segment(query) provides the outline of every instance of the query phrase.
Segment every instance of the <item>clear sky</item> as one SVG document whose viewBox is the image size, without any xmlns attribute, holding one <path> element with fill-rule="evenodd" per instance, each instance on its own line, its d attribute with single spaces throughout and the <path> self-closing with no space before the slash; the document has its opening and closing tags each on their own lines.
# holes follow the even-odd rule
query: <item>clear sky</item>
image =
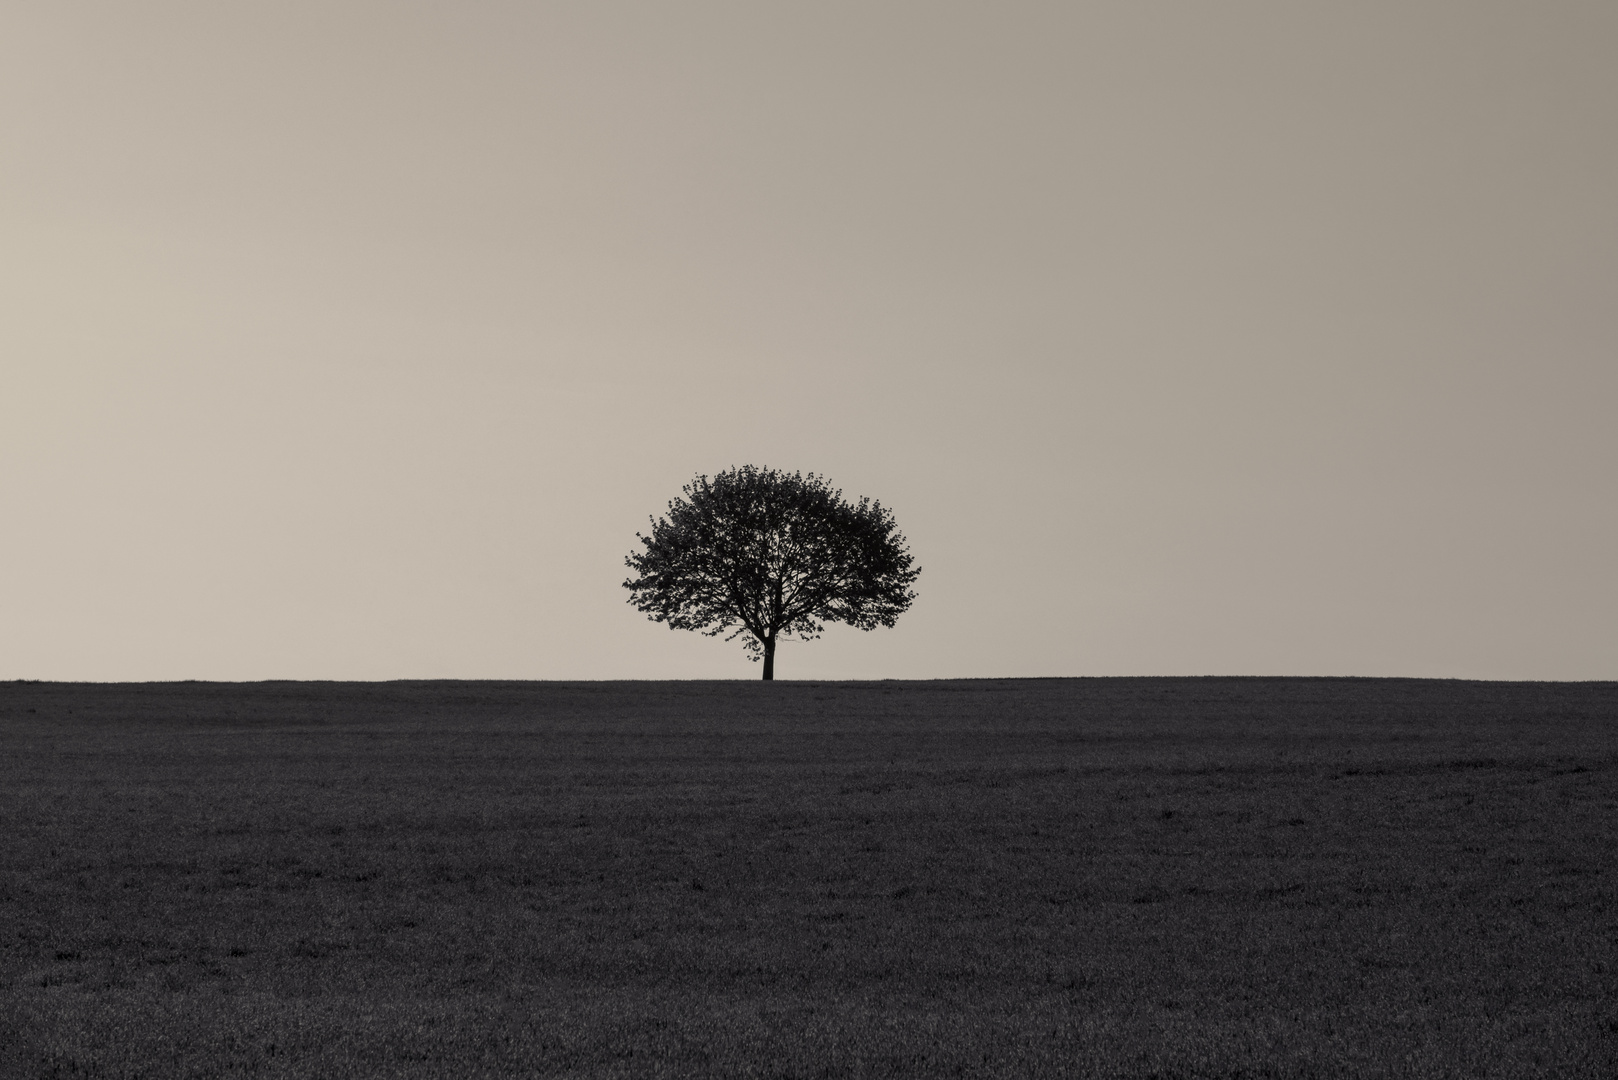
<svg viewBox="0 0 1618 1080">
<path fill-rule="evenodd" d="M 1608 0 L 1305 3 L 539 2 L 10 0 L 0 7 L 0 677 L 85 679 L 757 677 L 740 647 L 648 623 L 620 587 L 635 534 L 692 476 L 746 463 L 816 472 L 892 508 L 923 570 L 917 603 L 895 628 L 781 646 L 781 678 L 1159 674 L 1336 674 L 1575 679 L 1618 677 L 1618 5 Z"/>
</svg>

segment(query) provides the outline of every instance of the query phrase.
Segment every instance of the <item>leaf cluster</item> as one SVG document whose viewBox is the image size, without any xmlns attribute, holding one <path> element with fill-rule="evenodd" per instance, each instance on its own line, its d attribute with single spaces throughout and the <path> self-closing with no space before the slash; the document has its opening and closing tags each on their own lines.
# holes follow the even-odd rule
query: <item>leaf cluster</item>
<svg viewBox="0 0 1618 1080">
<path fill-rule="evenodd" d="M 780 633 L 812 641 L 829 621 L 844 623 L 866 630 L 892 625 L 917 596 L 910 588 L 919 575 L 890 511 L 868 498 L 850 503 L 821 476 L 777 471 L 748 465 L 710 477 L 700 476 L 682 489 L 683 497 L 670 501 L 665 517 L 652 519 L 651 535 L 636 534 L 642 546 L 624 560 L 636 575 L 622 583 L 633 594 L 628 601 L 655 621 L 729 640 L 743 634 L 755 660 Z"/>
</svg>

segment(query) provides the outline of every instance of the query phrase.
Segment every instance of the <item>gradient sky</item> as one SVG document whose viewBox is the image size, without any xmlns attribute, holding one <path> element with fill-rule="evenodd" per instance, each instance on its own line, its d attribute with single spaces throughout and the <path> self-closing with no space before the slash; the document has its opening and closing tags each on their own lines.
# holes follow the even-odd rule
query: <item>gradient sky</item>
<svg viewBox="0 0 1618 1080">
<path fill-rule="evenodd" d="M 653 625 L 626 604 L 624 554 L 685 481 L 744 462 L 814 472 L 892 507 L 923 570 L 917 603 L 895 628 L 781 646 L 782 678 L 1160 674 L 1338 674 L 1573 679 L 1618 678 L 1618 4 L 1557 2 L 1155 3 L 379 2 L 8 2 L 0 25 L 0 677 L 91 679 L 758 677 L 739 646 Z"/>
</svg>

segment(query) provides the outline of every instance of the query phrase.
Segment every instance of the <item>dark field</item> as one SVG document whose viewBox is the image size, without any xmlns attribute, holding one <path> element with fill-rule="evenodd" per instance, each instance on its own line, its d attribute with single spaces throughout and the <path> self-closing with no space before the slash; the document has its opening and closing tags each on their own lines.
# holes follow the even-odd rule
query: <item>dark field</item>
<svg viewBox="0 0 1618 1080">
<path fill-rule="evenodd" d="M 0 1076 L 1011 1075 L 1015 1076 L 1618 1076 L 1618 684 L 1515 684 L 1387 680 L 1146 679 L 874 683 L 0 684 Z"/>
</svg>

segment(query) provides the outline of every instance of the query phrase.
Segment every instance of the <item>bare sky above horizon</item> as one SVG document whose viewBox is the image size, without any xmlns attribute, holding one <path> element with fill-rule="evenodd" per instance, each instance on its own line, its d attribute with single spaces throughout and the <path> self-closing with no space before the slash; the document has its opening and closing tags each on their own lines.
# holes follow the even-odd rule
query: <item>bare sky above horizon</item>
<svg viewBox="0 0 1618 1080">
<path fill-rule="evenodd" d="M 12 0 L 0 21 L 0 678 L 757 678 L 741 647 L 648 623 L 620 588 L 634 536 L 692 476 L 746 463 L 815 472 L 892 507 L 922 570 L 917 603 L 894 628 L 781 646 L 782 679 L 1122 674 L 1390 675 L 1557 679 L 1618 678 L 1618 4 L 1593 2 L 1139 3 L 424 3 L 335 0 L 237 4 Z"/>
</svg>

